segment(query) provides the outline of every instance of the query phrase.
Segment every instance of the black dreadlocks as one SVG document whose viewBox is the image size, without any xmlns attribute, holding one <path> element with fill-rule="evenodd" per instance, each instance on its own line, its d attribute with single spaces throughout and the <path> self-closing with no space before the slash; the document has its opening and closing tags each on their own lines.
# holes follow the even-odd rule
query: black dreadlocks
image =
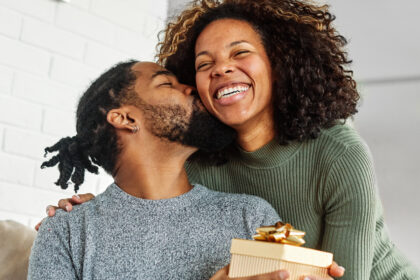
<svg viewBox="0 0 420 280">
<path fill-rule="evenodd" d="M 45 148 L 45 157 L 48 153 L 59 152 L 49 160 L 42 163 L 41 168 L 52 167 L 58 164 L 60 175 L 55 184 L 59 186 L 63 189 L 67 189 L 69 178 L 74 184 L 74 189 L 76 193 L 84 180 L 85 170 L 97 174 L 99 170 L 97 166 L 101 166 L 106 172 L 112 174 L 115 166 L 116 158 L 120 150 L 117 142 L 117 138 L 114 128 L 107 122 L 106 117 L 107 113 L 112 109 L 117 108 L 129 101 L 134 93 L 131 89 L 136 77 L 130 68 L 138 61 L 131 60 L 126 62 L 118 63 L 95 80 L 79 100 L 76 116 L 77 120 L 76 127 L 77 135 L 72 137 L 65 137 L 52 146 Z"/>
</svg>

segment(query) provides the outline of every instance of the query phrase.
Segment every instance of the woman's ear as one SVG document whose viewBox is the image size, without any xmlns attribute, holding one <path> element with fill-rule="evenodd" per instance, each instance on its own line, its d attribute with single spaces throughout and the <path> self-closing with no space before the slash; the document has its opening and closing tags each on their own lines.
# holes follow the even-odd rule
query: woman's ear
<svg viewBox="0 0 420 280">
<path fill-rule="evenodd" d="M 137 125 L 135 120 L 129 116 L 129 112 L 128 108 L 121 107 L 121 108 L 114 109 L 110 110 L 107 114 L 107 120 L 109 124 L 110 124 L 117 129 L 120 129 L 132 131 L 136 129 Z"/>
</svg>

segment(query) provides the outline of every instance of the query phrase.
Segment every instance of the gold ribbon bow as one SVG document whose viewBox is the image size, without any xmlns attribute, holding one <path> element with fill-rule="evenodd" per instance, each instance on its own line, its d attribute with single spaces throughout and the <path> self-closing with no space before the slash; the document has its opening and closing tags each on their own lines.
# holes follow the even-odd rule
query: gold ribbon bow
<svg viewBox="0 0 420 280">
<path fill-rule="evenodd" d="M 303 245 L 305 242 L 303 238 L 305 234 L 305 232 L 294 229 L 291 225 L 287 223 L 285 224 L 281 222 L 277 222 L 274 226 L 264 226 L 257 229 L 257 234 L 253 236 L 254 240 L 262 241 L 266 241 L 279 243 L 292 245 L 299 246 Z"/>
</svg>

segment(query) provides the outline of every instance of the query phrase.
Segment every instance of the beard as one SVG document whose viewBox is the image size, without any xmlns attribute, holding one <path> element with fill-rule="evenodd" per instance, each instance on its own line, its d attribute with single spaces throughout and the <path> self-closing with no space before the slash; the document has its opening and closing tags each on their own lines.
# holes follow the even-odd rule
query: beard
<svg viewBox="0 0 420 280">
<path fill-rule="evenodd" d="M 141 107 L 145 113 L 148 129 L 155 136 L 188 146 L 196 147 L 205 152 L 215 152 L 221 150 L 233 142 L 236 137 L 236 133 L 234 129 L 222 123 L 207 112 L 199 99 L 195 98 L 192 104 L 192 111 L 191 116 L 187 118 L 188 113 L 186 109 L 179 105 L 155 105 L 143 104 Z"/>
</svg>

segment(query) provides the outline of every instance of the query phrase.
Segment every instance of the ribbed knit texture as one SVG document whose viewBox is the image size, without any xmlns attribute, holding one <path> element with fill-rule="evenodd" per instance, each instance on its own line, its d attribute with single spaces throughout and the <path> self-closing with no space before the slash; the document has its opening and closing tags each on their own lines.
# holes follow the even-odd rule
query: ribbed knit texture
<svg viewBox="0 0 420 280">
<path fill-rule="evenodd" d="M 274 209 L 264 200 L 256 196 L 218 193 L 196 184 L 191 191 L 172 199 L 156 200 L 141 199 L 128 195 L 113 183 L 105 192 L 88 202 L 74 208 L 69 214 L 59 210 L 55 217 L 49 218 L 42 224 L 31 253 L 28 280 L 67 279 L 178 279 L 186 280 L 209 279 L 216 271 L 229 263 L 230 255 L 229 251 L 232 238 L 250 239 L 258 226 L 269 224 L 273 224 L 280 219 Z"/>
<path fill-rule="evenodd" d="M 323 131 L 317 139 L 281 146 L 274 140 L 255 152 L 246 152 L 239 148 L 230 154 L 228 163 L 221 166 L 208 166 L 204 164 L 192 163 L 186 164 L 191 182 L 200 183 L 219 191 L 235 193 L 245 193 L 260 196 L 272 204 L 283 220 L 306 232 L 306 247 L 332 252 L 336 261 L 347 269 L 343 280 L 386 279 L 420 279 L 418 272 L 398 251 L 389 239 L 384 227 L 383 214 L 376 187 L 376 180 L 371 156 L 367 147 L 354 130 L 347 125 L 338 125 Z"/>
</svg>

